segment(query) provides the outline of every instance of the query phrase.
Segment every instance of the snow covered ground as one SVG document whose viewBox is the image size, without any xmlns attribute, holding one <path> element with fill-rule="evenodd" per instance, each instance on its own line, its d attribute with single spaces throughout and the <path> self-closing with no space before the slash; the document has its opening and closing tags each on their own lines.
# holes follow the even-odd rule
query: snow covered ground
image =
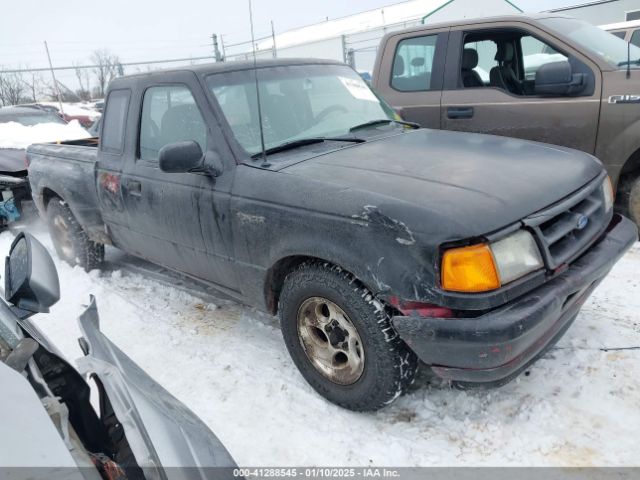
<svg viewBox="0 0 640 480">
<path fill-rule="evenodd" d="M 583 466 L 592 465 L 627 466 L 640 464 L 637 438 L 640 413 L 640 244 L 636 244 L 589 300 L 573 326 L 555 348 L 517 380 L 497 390 L 466 392 L 420 382 L 412 392 L 377 414 L 357 414 L 328 404 L 307 385 L 289 359 L 275 318 L 229 301 L 219 301 L 214 305 L 178 289 L 124 271 L 86 273 L 56 260 L 61 282 L 62 298 L 49 315 L 40 315 L 38 325 L 71 360 L 80 356 L 76 319 L 91 293 L 97 296 L 102 330 L 143 368 L 195 412 L 216 432 L 240 465 L 278 466 L 301 465 L 405 466 L 498 465 Z M 38 223 L 30 229 L 55 255 L 43 226 Z M 5 256 L 13 237 L 11 232 L 0 233 L 0 254 Z M 113 258 L 119 254 L 111 249 L 106 257 Z"/>
</svg>

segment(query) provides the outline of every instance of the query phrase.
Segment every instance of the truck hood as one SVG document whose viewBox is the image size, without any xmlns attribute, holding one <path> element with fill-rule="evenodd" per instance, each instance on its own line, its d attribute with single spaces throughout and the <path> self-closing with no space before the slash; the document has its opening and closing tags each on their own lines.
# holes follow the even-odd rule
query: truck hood
<svg viewBox="0 0 640 480">
<path fill-rule="evenodd" d="M 436 215 L 463 226 L 465 234 L 480 235 L 503 227 L 544 208 L 577 190 L 602 172 L 602 165 L 596 158 L 586 153 L 562 147 L 498 136 L 424 129 L 420 129 L 321 154 L 283 168 L 282 172 L 338 185 L 342 187 L 383 195 L 391 200 L 430 210 Z M 424 226 L 411 225 L 419 231 L 425 231 Z"/>
<path fill-rule="evenodd" d="M 79 371 L 83 374 L 94 374 L 100 379 L 116 416 L 123 426 L 129 444 L 139 466 L 152 478 L 165 478 L 167 467 L 180 467 L 181 478 L 203 478 L 207 476 L 206 472 L 215 473 L 225 478 L 231 478 L 230 469 L 236 466 L 234 460 L 220 441 L 213 433 L 197 416 L 150 377 L 100 332 L 98 312 L 93 296 L 90 305 L 79 319 L 79 324 L 88 348 L 88 354 L 77 361 Z"/>
</svg>

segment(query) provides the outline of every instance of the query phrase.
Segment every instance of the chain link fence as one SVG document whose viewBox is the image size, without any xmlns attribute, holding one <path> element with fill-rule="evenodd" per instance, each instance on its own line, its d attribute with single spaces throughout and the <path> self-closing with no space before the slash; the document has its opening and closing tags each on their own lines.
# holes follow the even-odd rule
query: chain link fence
<svg viewBox="0 0 640 480">
<path fill-rule="evenodd" d="M 279 47 L 272 40 L 269 47 L 256 50 L 256 58 L 260 59 L 271 58 L 292 58 L 296 57 L 332 59 L 342 61 L 349 64 L 361 73 L 371 73 L 374 65 L 378 46 L 382 37 L 388 33 L 422 24 L 421 17 L 401 22 L 351 33 L 312 41 L 302 41 L 296 44 Z M 253 53 L 250 49 L 252 42 L 245 42 L 227 46 L 226 60 L 230 61 L 239 60 L 249 60 L 253 58 Z M 258 46 L 263 42 L 257 42 Z"/>
</svg>

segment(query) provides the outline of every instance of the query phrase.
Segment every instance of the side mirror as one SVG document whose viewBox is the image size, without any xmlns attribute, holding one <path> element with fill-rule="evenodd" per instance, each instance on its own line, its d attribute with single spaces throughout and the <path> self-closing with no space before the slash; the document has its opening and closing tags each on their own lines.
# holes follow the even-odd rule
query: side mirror
<svg viewBox="0 0 640 480">
<path fill-rule="evenodd" d="M 168 173 L 206 173 L 214 177 L 220 176 L 222 169 L 222 164 L 218 156 L 211 151 L 204 155 L 200 146 L 197 142 L 191 140 L 168 144 L 161 148 L 159 152 L 159 166 L 162 171 Z"/>
<path fill-rule="evenodd" d="M 188 141 L 177 142 L 165 145 L 159 152 L 159 166 L 162 171 L 169 173 L 185 173 L 194 171 L 202 167 L 204 158 L 202 150 L 199 144 L 192 140 Z"/>
<path fill-rule="evenodd" d="M 580 73 L 573 74 L 571 66 L 568 61 L 560 61 L 545 64 L 540 66 L 536 72 L 535 83 L 535 93 L 539 95 L 550 96 L 557 96 L 574 95 L 580 93 L 586 87 L 586 83 L 584 74 Z"/>
<path fill-rule="evenodd" d="M 60 298 L 60 291 L 58 275 L 53 260 L 43 245 L 31 235 L 23 232 L 19 234 L 13 242 L 5 262 L 5 300 L 9 303 L 20 309 L 35 313 L 45 313 L 49 311 L 49 307 L 55 304 Z"/>
</svg>

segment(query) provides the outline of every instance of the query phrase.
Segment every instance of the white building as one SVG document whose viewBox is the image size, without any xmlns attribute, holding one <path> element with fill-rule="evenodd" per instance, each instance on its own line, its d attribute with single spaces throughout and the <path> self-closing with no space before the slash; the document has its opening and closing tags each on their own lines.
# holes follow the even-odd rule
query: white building
<svg viewBox="0 0 640 480">
<path fill-rule="evenodd" d="M 390 31 L 402 29 L 424 23 L 433 23 L 450 21 L 458 19 L 519 13 L 523 11 L 510 0 L 410 0 L 392 5 L 280 33 L 275 36 L 275 56 L 273 39 L 268 39 L 257 42 L 257 56 L 262 58 L 274 56 L 281 57 L 308 57 L 325 58 L 348 61 L 356 66 L 359 71 L 368 72 L 372 70 L 378 43 L 383 35 Z M 244 51 L 236 53 L 227 52 L 227 57 L 233 60 L 250 58 L 251 52 Z"/>
<path fill-rule="evenodd" d="M 595 25 L 609 24 L 640 19 L 640 0 L 599 0 L 561 8 L 550 10 L 550 12 L 565 14 L 577 18 L 587 21 Z"/>
</svg>

